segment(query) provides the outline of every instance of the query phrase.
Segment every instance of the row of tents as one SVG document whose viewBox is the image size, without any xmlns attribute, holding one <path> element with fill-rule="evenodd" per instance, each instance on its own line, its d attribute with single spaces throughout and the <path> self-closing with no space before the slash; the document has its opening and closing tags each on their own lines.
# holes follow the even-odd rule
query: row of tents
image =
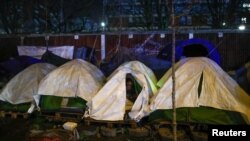
<svg viewBox="0 0 250 141">
<path fill-rule="evenodd" d="M 19 107 L 23 106 L 25 110 L 31 112 L 36 109 L 53 111 L 64 110 L 81 112 L 86 117 L 98 120 L 104 120 L 113 121 L 124 120 L 127 114 L 130 119 L 137 121 L 144 119 L 151 121 L 160 120 L 158 119 L 168 120 L 172 120 L 172 81 L 171 68 L 158 82 L 152 70 L 142 63 L 138 61 L 133 61 L 127 62 L 121 65 L 106 78 L 103 74 L 97 67 L 86 61 L 79 59 L 75 59 L 57 67 L 47 63 L 38 63 L 30 66 L 18 74 L 9 81 L 2 90 L 0 94 L 1 107 L 5 107 L 4 105 Z M 188 122 L 212 124 L 249 124 L 250 118 L 250 96 L 225 72 L 214 61 L 204 57 L 191 57 L 182 59 L 176 64 L 176 95 L 177 121 L 182 122 Z M 135 81 L 134 85 L 140 85 L 140 90 L 135 101 L 131 101 L 127 98 L 126 79 L 129 74 Z"/>
</svg>

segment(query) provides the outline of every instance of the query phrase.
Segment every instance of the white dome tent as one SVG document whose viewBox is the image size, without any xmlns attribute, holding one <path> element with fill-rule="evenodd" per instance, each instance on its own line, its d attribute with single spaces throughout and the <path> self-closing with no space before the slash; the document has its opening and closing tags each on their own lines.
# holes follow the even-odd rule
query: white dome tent
<svg viewBox="0 0 250 141">
<path fill-rule="evenodd" d="M 157 89 L 155 85 L 156 83 L 156 78 L 152 71 L 147 67 L 143 64 L 137 61 L 132 61 L 122 65 L 113 72 L 109 77 L 108 81 L 96 95 L 92 100 L 87 103 L 88 109 L 85 114 L 85 117 L 89 117 L 98 120 L 103 120 L 114 121 L 123 120 L 126 110 L 126 103 L 128 103 L 128 99 L 126 97 L 126 75 L 131 74 L 139 84 L 142 88 L 142 89 L 134 103 L 128 114 L 131 119 L 136 120 L 140 120 L 144 115 L 144 114 L 148 112 L 148 107 L 150 96 L 156 93 Z"/>
<path fill-rule="evenodd" d="M 105 78 L 103 74 L 97 67 L 86 61 L 79 59 L 75 59 L 59 67 L 55 70 L 46 76 L 41 82 L 39 86 L 38 93 L 35 97 L 36 104 L 39 105 L 40 96 L 44 95 L 49 96 L 63 97 L 70 98 L 68 97 L 74 98 L 78 97 L 87 101 L 91 100 L 92 98 L 102 86 L 105 80 Z"/>
<path fill-rule="evenodd" d="M 210 107 L 218 109 L 237 112 L 241 113 L 248 123 L 250 120 L 250 96 L 226 73 L 213 61 L 207 58 L 203 57 L 190 57 L 192 58 L 181 59 L 176 65 L 176 73 L 175 71 L 176 79 L 176 108 L 195 107 Z M 158 83 L 158 85 L 160 88 L 157 94 L 152 100 L 150 107 L 151 113 L 157 110 L 172 109 L 172 83 L 171 70 L 169 70 L 162 78 Z M 201 85 L 201 89 L 199 93 L 199 85 Z"/>
<path fill-rule="evenodd" d="M 0 100 L 8 102 L 12 104 L 19 104 L 23 103 L 32 102 L 33 100 L 33 96 L 37 94 L 39 83 L 47 74 L 56 68 L 55 66 L 47 63 L 38 63 L 30 66 L 21 72 L 19 73 L 9 81 L 3 89 L 0 95 Z"/>
</svg>

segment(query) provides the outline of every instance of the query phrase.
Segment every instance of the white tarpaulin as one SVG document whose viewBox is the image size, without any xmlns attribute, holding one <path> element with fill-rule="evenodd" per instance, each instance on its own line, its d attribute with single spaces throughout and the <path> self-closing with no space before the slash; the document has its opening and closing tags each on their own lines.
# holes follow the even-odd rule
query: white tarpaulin
<svg viewBox="0 0 250 141">
<path fill-rule="evenodd" d="M 37 63 L 39 64 L 34 64 L 30 66 L 21 72 L 19 73 L 9 81 L 3 89 L 0 95 L 0 100 L 8 102 L 14 104 L 19 104 L 23 103 L 30 102 L 33 100 L 33 96 L 36 94 L 38 89 L 39 83 L 49 72 L 56 68 L 56 67 L 50 64 L 46 63 Z"/>
<path fill-rule="evenodd" d="M 185 107 L 196 107 L 203 106 L 212 107 L 220 109 L 239 112 L 243 114 L 250 120 L 250 97 L 230 76 L 226 73 L 213 61 L 207 58 L 203 57 L 195 57 L 191 58 L 187 58 L 182 60 L 176 64 L 176 101 L 176 108 Z M 150 108 L 152 112 L 158 109 L 172 109 L 172 85 L 171 68 L 163 77 L 157 84 L 161 87 L 157 95 L 153 99 Z M 199 97 L 198 90 L 200 80 L 202 80 L 201 91 Z M 203 79 L 200 78 L 203 74 Z"/>
<path fill-rule="evenodd" d="M 42 55 L 46 52 L 46 47 L 44 46 L 19 46 L 17 47 L 19 56 L 30 56 L 36 58 L 41 59 Z M 48 50 L 52 52 L 52 53 L 57 55 L 63 58 L 70 59 L 74 58 L 73 57 L 74 50 L 74 46 L 55 46 L 51 47 L 48 47 Z"/>
<path fill-rule="evenodd" d="M 87 103 L 88 109 L 86 112 L 85 117 L 90 117 L 97 120 L 105 120 L 114 121 L 123 120 L 124 118 L 126 103 L 128 101 L 126 97 L 126 75 L 131 74 L 140 85 L 142 89 L 133 105 L 131 110 L 129 113 L 130 118 L 135 120 L 139 120 L 143 117 L 145 113 L 148 113 L 148 107 L 150 96 L 152 96 L 153 92 L 152 88 L 156 89 L 155 85 L 156 79 L 152 71 L 140 62 L 136 61 L 132 61 L 124 64 L 114 71 L 111 75 L 108 81 L 96 95 L 92 100 Z"/>
<path fill-rule="evenodd" d="M 103 74 L 96 66 L 92 65 L 92 64 L 80 59 L 75 59 L 59 67 L 52 72 L 47 75 L 40 83 L 38 91 L 38 96 L 34 97 L 38 106 L 39 100 L 39 95 L 47 95 L 65 97 L 79 97 L 87 101 L 89 101 L 97 92 L 102 86 L 105 80 L 105 78 Z"/>
</svg>

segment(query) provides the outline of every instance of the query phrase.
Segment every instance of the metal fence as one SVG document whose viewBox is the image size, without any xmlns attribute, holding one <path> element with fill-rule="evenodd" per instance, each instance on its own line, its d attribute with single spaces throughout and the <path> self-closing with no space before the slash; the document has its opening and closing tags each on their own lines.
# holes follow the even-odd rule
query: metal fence
<svg viewBox="0 0 250 141">
<path fill-rule="evenodd" d="M 86 47 L 95 48 L 97 53 L 97 57 L 100 61 L 104 52 L 105 57 L 108 58 L 113 55 L 116 49 L 118 44 L 122 47 L 126 47 L 130 48 L 135 47 L 141 47 L 148 48 L 152 54 L 156 54 L 165 46 L 171 42 L 172 38 L 171 32 L 167 31 L 158 31 L 156 32 L 122 32 L 112 33 L 84 34 L 58 34 L 54 35 L 50 34 L 30 35 L 6 35 L 0 37 L 0 58 L 2 59 L 6 58 L 10 56 L 17 55 L 17 45 L 38 46 L 53 46 L 68 45 L 72 45 L 76 47 Z M 243 64 L 250 59 L 250 31 L 245 31 L 210 30 L 206 31 L 177 31 L 176 38 L 178 40 L 185 40 L 191 38 L 200 38 L 206 40 L 210 42 L 215 46 L 219 53 L 221 57 L 221 65 L 223 69 L 228 70 L 234 69 L 239 67 Z M 100 35 L 104 35 L 105 37 L 103 40 Z"/>
</svg>

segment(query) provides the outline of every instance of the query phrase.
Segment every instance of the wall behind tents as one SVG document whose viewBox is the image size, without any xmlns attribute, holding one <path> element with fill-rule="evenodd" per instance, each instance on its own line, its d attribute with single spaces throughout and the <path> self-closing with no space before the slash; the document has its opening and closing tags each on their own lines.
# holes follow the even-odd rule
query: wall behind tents
<svg viewBox="0 0 250 141">
<path fill-rule="evenodd" d="M 14 37 L 10 38 L 0 38 L 0 61 L 4 60 L 10 57 L 10 56 L 14 56 L 18 55 L 17 49 L 17 45 L 21 44 L 20 43 L 20 38 L 18 37 Z"/>
<path fill-rule="evenodd" d="M 201 32 L 193 33 L 194 38 L 200 38 L 208 41 L 212 43 L 216 48 L 221 56 L 221 65 L 223 69 L 228 70 L 234 69 L 239 67 L 244 64 L 248 60 L 249 62 L 250 52 L 250 32 L 227 32 L 223 33 L 223 37 L 219 37 L 217 32 L 213 32 Z M 172 37 L 171 33 L 165 33 L 164 35 L 159 32 L 146 32 L 144 33 L 122 33 L 120 37 L 120 46 L 129 48 L 136 47 L 143 47 L 151 51 L 154 55 L 158 53 L 160 49 L 172 41 Z M 49 35 L 48 46 L 72 45 L 76 47 L 91 47 L 96 49 L 96 56 L 100 61 L 101 55 L 101 34 L 79 34 L 77 38 L 75 35 L 62 34 L 60 35 Z M 34 46 L 46 46 L 46 41 L 44 35 L 26 35 L 22 37 L 20 36 L 7 36 L 2 35 L 0 38 L 0 60 L 6 59 L 8 57 L 12 56 L 17 55 L 17 51 L 16 47 L 19 45 Z M 113 33 L 105 33 L 106 58 L 110 58 L 114 53 L 116 49 L 117 45 L 119 41 L 119 34 Z M 176 36 L 176 40 L 187 40 L 189 37 L 189 33 L 178 33 Z"/>
</svg>

